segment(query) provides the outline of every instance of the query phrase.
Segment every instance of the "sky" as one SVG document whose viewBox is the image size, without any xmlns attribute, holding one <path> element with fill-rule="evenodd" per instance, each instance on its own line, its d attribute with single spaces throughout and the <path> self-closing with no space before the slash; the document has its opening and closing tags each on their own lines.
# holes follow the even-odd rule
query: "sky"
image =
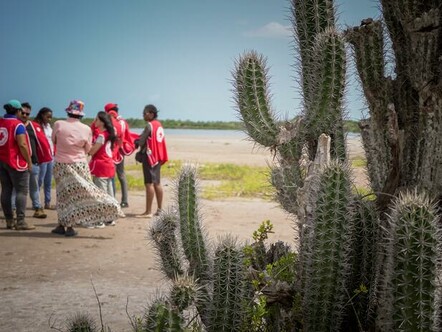
<svg viewBox="0 0 442 332">
<path fill-rule="evenodd" d="M 294 44 L 290 29 L 289 0 L 49 0 L 0 0 L 0 11 L 3 15 L 0 21 L 0 102 L 2 106 L 10 99 L 30 102 L 34 117 L 41 107 L 50 107 L 56 117 L 63 117 L 70 100 L 79 99 L 85 103 L 86 117 L 93 117 L 109 102 L 118 103 L 122 117 L 140 119 L 145 105 L 154 104 L 159 110 L 159 118 L 198 121 L 238 121 L 238 116 L 233 99 L 232 73 L 236 59 L 246 51 L 254 50 L 265 56 L 269 67 L 272 107 L 278 116 L 289 118 L 301 112 L 301 103 L 296 77 Z M 380 16 L 377 5 L 373 0 L 338 0 L 338 24 L 340 28 L 358 25 L 363 18 Z M 366 112 L 355 79 L 350 77 L 350 86 L 347 98 L 347 111 L 350 119 L 360 119 Z"/>
</svg>

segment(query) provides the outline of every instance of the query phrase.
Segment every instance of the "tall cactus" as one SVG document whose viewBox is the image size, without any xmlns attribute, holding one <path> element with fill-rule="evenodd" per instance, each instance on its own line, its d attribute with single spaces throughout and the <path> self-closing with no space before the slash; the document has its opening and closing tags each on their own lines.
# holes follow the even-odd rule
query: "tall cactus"
<svg viewBox="0 0 442 332">
<path fill-rule="evenodd" d="M 253 51 L 243 54 L 236 63 L 234 79 L 238 112 L 244 124 L 245 131 L 253 140 L 274 152 L 277 158 L 272 170 L 272 182 L 276 189 L 276 195 L 283 208 L 297 216 L 300 231 L 299 266 L 305 306 L 305 330 L 326 330 L 330 320 L 318 318 L 312 304 L 315 298 L 324 300 L 322 314 L 337 323 L 332 328 L 352 330 L 372 327 L 380 294 L 384 294 L 388 278 L 384 273 L 385 267 L 397 259 L 386 252 L 379 234 L 386 224 L 391 200 L 403 190 L 416 188 L 429 193 L 431 198 L 442 199 L 442 137 L 441 133 L 442 115 L 442 8 L 439 0 L 417 1 L 381 0 L 382 10 L 395 58 L 395 77 L 387 76 L 387 71 L 384 26 L 380 21 L 369 19 L 363 21 L 360 27 L 347 30 L 344 36 L 335 30 L 335 12 L 332 0 L 291 0 L 291 11 L 296 45 L 299 56 L 297 60 L 300 88 L 304 102 L 300 115 L 291 121 L 280 121 L 272 108 L 268 88 L 268 72 L 265 58 Z M 357 68 L 371 116 L 360 123 L 371 188 L 376 199 L 372 202 L 348 192 L 348 211 L 343 215 L 328 214 L 317 220 L 322 205 L 332 208 L 338 202 L 332 186 L 325 186 L 323 196 L 314 185 L 325 169 L 337 176 L 340 172 L 326 156 L 327 144 L 321 145 L 321 134 L 325 133 L 331 138 L 330 149 L 332 159 L 346 163 L 342 100 L 345 89 L 345 40 L 353 46 Z M 320 277 L 326 262 L 334 261 L 335 254 L 341 258 L 335 263 L 349 266 L 351 272 L 345 269 L 332 273 L 336 283 L 331 282 L 329 288 L 334 290 L 339 299 L 340 290 L 347 292 L 348 303 L 345 316 L 333 316 L 332 301 L 339 305 L 344 300 L 330 300 L 326 288 L 319 290 L 319 278 L 314 285 L 317 289 L 313 293 L 310 281 Z M 349 250 L 336 250 L 325 254 L 321 249 L 341 244 L 332 231 L 324 231 L 333 225 L 346 225 L 349 231 L 347 237 Z M 430 283 L 422 285 L 419 296 L 435 296 L 439 289 Z M 369 295 L 358 298 L 352 296 L 353 290 L 360 286 L 369 288 Z M 396 273 L 408 273 L 409 266 L 395 262 Z M 424 260 L 433 271 L 438 263 L 427 256 Z M 398 244 L 397 252 L 406 252 L 408 248 L 405 242 Z M 406 201 L 410 208 L 419 200 L 418 196 Z M 394 313 L 406 320 L 408 312 Z M 348 287 L 343 281 L 346 272 L 349 279 Z M 416 217 L 422 224 L 424 216 L 420 214 Z M 414 307 L 415 313 L 420 304 L 413 302 Z M 344 325 L 338 326 L 341 319 L 347 320 Z M 435 330 L 435 325 L 421 325 Z M 424 318 L 428 322 L 429 316 L 425 313 Z M 320 328 L 321 321 L 328 321 Z M 428 241 L 424 245 L 435 246 Z"/>
<path fill-rule="evenodd" d="M 311 193 L 315 195 L 315 209 L 313 213 L 309 248 L 306 249 L 304 264 L 304 297 L 305 323 L 308 331 L 339 331 L 344 315 L 348 284 L 350 280 L 351 264 L 351 253 L 354 233 L 351 208 L 352 200 L 350 176 L 348 170 L 339 163 L 333 162 L 321 170 L 314 188 Z"/>
</svg>

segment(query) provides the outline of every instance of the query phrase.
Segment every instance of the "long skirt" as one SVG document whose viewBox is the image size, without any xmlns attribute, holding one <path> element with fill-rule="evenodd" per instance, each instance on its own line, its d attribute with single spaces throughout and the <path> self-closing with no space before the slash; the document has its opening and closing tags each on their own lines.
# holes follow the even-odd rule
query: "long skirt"
<svg viewBox="0 0 442 332">
<path fill-rule="evenodd" d="M 96 186 L 92 181 L 89 167 L 87 163 L 80 162 L 71 164 L 55 162 L 54 167 L 54 177 L 56 184 L 56 190 L 57 202 L 56 204 L 59 224 L 66 227 L 72 227 L 78 224 L 85 226 L 89 226 L 101 222 L 111 222 L 117 219 L 123 214 L 117 200 Z"/>
</svg>

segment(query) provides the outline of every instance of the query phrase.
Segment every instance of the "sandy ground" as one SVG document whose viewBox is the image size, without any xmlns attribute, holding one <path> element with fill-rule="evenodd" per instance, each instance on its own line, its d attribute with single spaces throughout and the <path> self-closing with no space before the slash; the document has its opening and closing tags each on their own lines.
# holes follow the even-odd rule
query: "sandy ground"
<svg viewBox="0 0 442 332">
<path fill-rule="evenodd" d="M 63 329 L 67 317 L 78 312 L 87 312 L 99 321 L 99 309 L 93 287 L 95 287 L 101 306 L 104 323 L 114 331 L 132 331 L 128 315 L 142 315 L 149 300 L 166 289 L 167 282 L 157 268 L 155 253 L 147 238 L 147 230 L 152 221 L 138 219 L 133 216 L 144 211 L 144 192 L 130 191 L 129 196 L 130 207 L 124 210 L 127 217 L 118 221 L 116 226 L 103 229 L 92 229 L 78 228 L 79 236 L 72 238 L 54 235 L 49 232 L 56 224 L 56 211 L 49 210 L 47 219 L 34 219 L 32 209 L 27 210 L 28 221 L 35 224 L 36 230 L 21 232 L 6 230 L 4 220 L 0 219 L 0 254 L 2 258 L 0 266 L 0 331 L 54 331 L 51 327 Z M 275 203 L 256 199 L 235 199 L 216 201 L 201 200 L 200 204 L 204 226 L 211 241 L 216 242 L 219 236 L 229 233 L 237 236 L 240 241 L 250 241 L 252 233 L 262 221 L 269 219 L 275 226 L 269 242 L 281 240 L 295 247 L 294 220 Z M 169 136 L 167 141 L 171 160 L 181 160 L 198 164 L 209 162 L 225 162 L 252 165 L 267 165 L 272 159 L 267 151 L 255 148 L 251 142 L 228 137 L 208 140 L 199 137 Z M 165 194 L 165 207 L 171 206 L 173 198 L 172 179 L 163 179 Z M 359 140 L 350 140 L 349 149 L 351 155 L 362 155 L 362 150 Z M 355 176 L 359 184 L 365 184 L 363 172 L 358 172 Z M 128 158 L 127 163 L 134 163 L 133 158 Z"/>
</svg>

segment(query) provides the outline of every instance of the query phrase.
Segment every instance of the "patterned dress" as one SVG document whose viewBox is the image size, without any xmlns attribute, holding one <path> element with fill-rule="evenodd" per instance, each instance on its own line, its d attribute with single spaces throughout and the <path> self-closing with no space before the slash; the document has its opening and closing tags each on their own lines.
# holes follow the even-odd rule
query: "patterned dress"
<svg viewBox="0 0 442 332">
<path fill-rule="evenodd" d="M 92 181 L 88 164 L 83 162 L 69 164 L 56 162 L 54 166 L 54 176 L 56 183 L 58 222 L 63 226 L 68 227 L 72 227 L 77 224 L 85 226 L 93 225 L 100 222 L 110 222 L 116 220 L 122 213 L 120 206 L 116 200 L 101 189 L 94 185 Z"/>
</svg>

